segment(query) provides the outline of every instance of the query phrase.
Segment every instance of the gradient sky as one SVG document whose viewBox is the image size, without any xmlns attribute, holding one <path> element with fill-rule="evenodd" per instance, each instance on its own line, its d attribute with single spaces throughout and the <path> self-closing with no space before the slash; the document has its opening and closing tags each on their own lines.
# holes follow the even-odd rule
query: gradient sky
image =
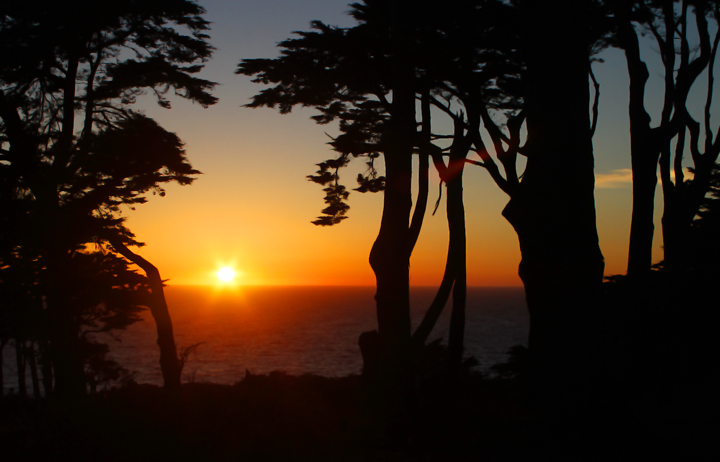
<svg viewBox="0 0 720 462">
<path fill-rule="evenodd" d="M 351 193 L 349 219 L 331 228 L 311 225 L 323 205 L 321 188 L 305 179 L 316 170 L 315 164 L 334 156 L 327 143 L 336 130 L 333 125 L 317 126 L 309 117 L 315 113 L 309 108 L 284 116 L 269 108 L 251 109 L 240 107 L 263 87 L 233 73 L 242 58 L 276 58 L 277 43 L 290 36 L 293 30 L 307 30 L 312 19 L 340 26 L 353 26 L 346 0 L 285 0 L 243 1 L 201 0 L 212 26 L 210 42 L 218 49 L 201 75 L 220 84 L 214 93 L 220 102 L 208 109 L 174 98 L 172 110 L 160 109 L 147 96 L 138 103 L 143 111 L 185 141 L 189 160 L 203 173 L 191 187 L 169 186 L 167 197 L 151 197 L 148 203 L 126 213 L 129 228 L 148 245 L 138 251 L 155 264 L 170 284 L 211 284 L 216 281 L 215 272 L 223 265 L 233 266 L 241 275 L 240 282 L 249 284 L 374 285 L 374 276 L 366 260 L 380 224 L 382 195 Z M 616 50 L 603 52 L 604 63 L 593 66 L 601 85 L 600 118 L 595 140 L 597 213 L 601 247 L 606 259 L 606 274 L 625 273 L 631 208 L 629 140 L 627 108 L 628 82 L 623 54 Z M 465 173 L 468 240 L 468 283 L 472 286 L 520 286 L 517 270 L 520 256 L 515 232 L 500 214 L 507 200 L 483 169 L 469 165 Z M 438 285 L 444 268 L 448 234 L 443 204 L 435 216 L 428 216 L 411 262 L 412 285 Z M 653 68 L 649 106 L 660 105 L 661 68 Z M 359 160 L 343 174 L 351 188 L 363 162 Z M 431 177 L 431 207 L 437 198 L 437 181 Z M 660 240 L 656 235 L 656 260 L 662 259 Z M 650 60 L 651 47 L 645 51 Z"/>
</svg>

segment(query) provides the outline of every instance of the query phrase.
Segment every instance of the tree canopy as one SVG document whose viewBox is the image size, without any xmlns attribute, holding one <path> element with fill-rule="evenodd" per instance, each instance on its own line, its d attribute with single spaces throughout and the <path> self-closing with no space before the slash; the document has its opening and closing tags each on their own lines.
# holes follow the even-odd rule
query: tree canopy
<svg viewBox="0 0 720 462">
<path fill-rule="evenodd" d="M 202 16 L 204 9 L 191 0 L 162 0 L 153 2 L 126 1 L 105 5 L 90 1 L 3 2 L 0 11 L 0 128 L 0 172 L 3 178 L 0 200 L 9 207 L 9 237 L 3 239 L 0 257 L 3 267 L 20 258 L 38 262 L 33 278 L 40 283 L 35 297 L 46 297 L 49 322 L 55 325 L 48 333 L 53 348 L 50 355 L 56 374 L 56 390 L 63 395 L 81 394 L 84 388 L 78 342 L 79 326 L 86 321 L 73 315 L 79 282 L 68 270 L 70 263 L 88 260 L 84 256 L 89 248 L 115 237 L 123 244 L 140 244 L 123 224 L 124 218 L 119 214 L 121 204 L 130 207 L 147 201 L 147 193 L 164 195 L 164 183 L 190 184 L 198 173 L 188 162 L 181 140 L 149 118 L 133 110 L 133 105 L 144 93 L 151 93 L 159 106 L 170 109 L 169 92 L 206 107 L 218 101 L 210 92 L 215 84 L 196 76 L 214 49 L 208 43 L 209 24 Z"/>
</svg>

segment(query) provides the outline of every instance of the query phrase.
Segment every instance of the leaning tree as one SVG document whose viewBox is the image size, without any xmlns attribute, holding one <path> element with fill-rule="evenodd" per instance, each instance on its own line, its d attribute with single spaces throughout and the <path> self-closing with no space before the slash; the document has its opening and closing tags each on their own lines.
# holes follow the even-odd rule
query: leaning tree
<svg viewBox="0 0 720 462">
<path fill-rule="evenodd" d="M 75 313 L 75 296 L 71 291 L 73 274 L 67 271 L 73 256 L 84 251 L 89 244 L 107 242 L 112 236 L 125 245 L 139 244 L 122 224 L 118 207 L 143 203 L 147 192 L 164 194 L 161 185 L 172 181 L 187 185 L 197 173 L 186 160 L 180 140 L 149 119 L 132 111 L 132 105 L 142 93 L 151 92 L 161 106 L 169 108 L 168 91 L 207 107 L 217 101 L 209 92 L 215 84 L 195 76 L 212 53 L 206 33 L 209 23 L 202 18 L 203 8 L 189 0 L 163 0 L 148 3 L 131 1 L 101 5 L 91 1 L 32 2 L 8 1 L 0 5 L 0 40 L 3 58 L 0 68 L 0 124 L 4 196 L 23 203 L 22 219 L 12 226 L 29 230 L 30 243 L 23 246 L 33 247 L 42 265 L 41 283 L 50 325 L 51 359 L 55 374 L 55 392 L 61 396 L 78 396 L 85 391 L 79 339 L 79 318 Z M 163 354 L 170 354 L 167 364 L 178 363 L 173 340 L 161 335 Z"/>
</svg>

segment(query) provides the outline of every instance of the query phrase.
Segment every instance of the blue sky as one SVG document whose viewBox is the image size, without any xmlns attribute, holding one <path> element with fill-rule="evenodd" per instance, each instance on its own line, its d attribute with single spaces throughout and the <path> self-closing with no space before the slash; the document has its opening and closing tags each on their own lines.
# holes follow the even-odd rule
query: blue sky
<svg viewBox="0 0 720 462">
<path fill-rule="evenodd" d="M 291 36 L 293 30 L 308 30 L 310 21 L 317 19 L 333 25 L 353 26 L 346 0 L 286 0 L 240 1 L 200 0 L 212 24 L 211 43 L 218 49 L 201 76 L 219 83 L 215 93 L 220 103 L 207 109 L 174 98 L 172 111 L 160 109 L 147 97 L 140 102 L 143 110 L 185 141 L 188 155 L 194 166 L 205 173 L 191 187 L 171 187 L 166 198 L 151 198 L 149 203 L 128 214 L 130 228 L 148 245 L 142 251 L 175 283 L 209 283 L 216 268 L 227 263 L 246 275 L 245 283 L 272 284 L 321 284 L 372 285 L 374 280 L 366 259 L 380 223 L 381 195 L 350 195 L 350 218 L 335 228 L 319 228 L 310 224 L 322 207 L 322 189 L 304 179 L 315 170 L 315 164 L 333 156 L 326 143 L 336 128 L 316 125 L 309 117 L 314 113 L 306 108 L 285 116 L 266 108 L 252 110 L 240 107 L 263 87 L 233 73 L 241 59 L 277 57 L 277 43 Z M 598 188 L 596 192 L 599 233 L 609 275 L 625 272 L 630 221 L 628 82 L 623 53 L 609 49 L 600 56 L 606 61 L 593 66 L 601 85 L 600 118 L 594 142 Z M 520 257 L 514 232 L 500 214 L 507 200 L 481 168 L 469 168 L 466 174 L 466 207 L 468 218 L 469 283 L 474 286 L 521 285 L 516 273 Z M 410 268 L 414 285 L 436 285 L 442 276 L 447 233 L 443 210 L 428 218 Z M 662 71 L 651 46 L 642 51 L 652 63 L 648 106 L 658 107 L 661 102 Z M 357 170 L 350 169 L 346 175 L 350 187 Z M 661 259 L 660 238 L 656 238 L 656 259 Z M 437 188 L 431 188 L 431 201 L 436 200 Z"/>
</svg>

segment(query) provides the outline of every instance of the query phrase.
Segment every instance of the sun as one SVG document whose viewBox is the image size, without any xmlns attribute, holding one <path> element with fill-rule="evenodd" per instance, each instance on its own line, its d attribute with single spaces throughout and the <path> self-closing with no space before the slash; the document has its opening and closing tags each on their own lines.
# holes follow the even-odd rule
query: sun
<svg viewBox="0 0 720 462">
<path fill-rule="evenodd" d="M 234 281 L 237 275 L 236 271 L 233 268 L 225 266 L 227 267 L 223 267 L 217 271 L 216 275 L 219 281 L 223 283 L 230 283 Z"/>
</svg>

